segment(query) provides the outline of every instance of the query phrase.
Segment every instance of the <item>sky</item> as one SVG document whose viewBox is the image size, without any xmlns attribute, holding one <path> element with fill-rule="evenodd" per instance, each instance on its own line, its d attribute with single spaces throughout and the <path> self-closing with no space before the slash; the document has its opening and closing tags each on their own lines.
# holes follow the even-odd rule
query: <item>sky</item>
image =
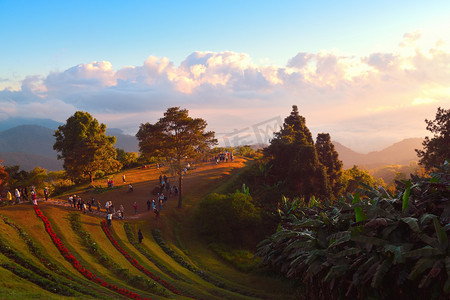
<svg viewBox="0 0 450 300">
<path fill-rule="evenodd" d="M 157 121 L 169 107 L 177 106 L 188 109 L 191 116 L 206 119 L 209 130 L 214 130 L 221 145 L 236 146 L 248 143 L 267 142 L 296 104 L 313 136 L 323 132 L 330 133 L 332 139 L 362 153 L 381 149 L 402 139 L 429 135 L 424 119 L 434 119 L 438 107 L 450 109 L 450 1 L 162 1 L 0 1 L 0 121 L 16 117 L 47 118 L 62 122 L 79 110 L 87 111 L 110 128 L 120 128 L 126 133 L 135 134 L 141 123 Z"/>
</svg>

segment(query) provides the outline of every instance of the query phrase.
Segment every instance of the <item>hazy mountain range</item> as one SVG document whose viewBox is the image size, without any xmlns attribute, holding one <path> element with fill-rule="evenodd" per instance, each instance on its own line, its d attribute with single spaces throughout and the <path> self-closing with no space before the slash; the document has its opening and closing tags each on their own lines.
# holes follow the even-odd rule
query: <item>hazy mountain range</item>
<svg viewBox="0 0 450 300">
<path fill-rule="evenodd" d="M 413 161 L 418 161 L 419 159 L 415 150 L 424 148 L 422 147 L 423 138 L 408 138 L 394 144 L 380 151 L 375 151 L 364 154 L 358 153 L 343 145 L 338 142 L 333 141 L 335 148 L 339 155 L 339 159 L 343 161 L 344 169 L 352 168 L 355 164 L 369 169 L 376 168 L 386 165 L 390 165 L 394 164 L 401 165 L 406 165 Z"/>
<path fill-rule="evenodd" d="M 30 124 L 30 122 L 38 122 L 33 119 L 27 119 L 26 125 L 11 126 L 21 121 L 7 122 L 0 122 L 0 158 L 5 166 L 20 165 L 21 169 L 29 171 L 38 165 L 50 171 L 62 169 L 62 161 L 56 159 L 57 153 L 53 149 L 55 138 L 53 137 L 54 131 L 61 123 L 50 120 L 40 120 L 39 124 Z M 345 169 L 350 168 L 354 165 L 361 166 L 367 168 L 376 168 L 381 166 L 394 164 L 405 165 L 418 160 L 415 150 L 421 148 L 423 139 L 419 138 L 409 138 L 394 144 L 380 151 L 376 151 L 365 154 L 358 153 L 343 145 L 338 142 L 333 141 L 337 152 L 339 153 L 339 159 L 343 161 Z M 115 147 L 120 148 L 128 152 L 138 152 L 138 142 L 135 136 L 123 134 L 121 129 L 107 129 L 107 134 L 116 136 L 117 140 Z"/>
<path fill-rule="evenodd" d="M 0 131 L 0 158 L 3 162 L 4 166 L 20 165 L 21 169 L 29 171 L 38 166 L 42 167 L 50 171 L 62 170 L 62 161 L 57 159 L 57 152 L 53 150 L 53 145 L 55 141 L 54 134 L 55 129 L 48 128 L 40 125 L 21 125 Z M 115 147 L 120 148 L 128 152 L 138 152 L 138 142 L 135 136 L 127 135 L 123 134 L 120 129 L 107 129 L 107 135 L 116 136 L 116 142 Z M 59 124 L 55 122 L 55 125 Z"/>
</svg>

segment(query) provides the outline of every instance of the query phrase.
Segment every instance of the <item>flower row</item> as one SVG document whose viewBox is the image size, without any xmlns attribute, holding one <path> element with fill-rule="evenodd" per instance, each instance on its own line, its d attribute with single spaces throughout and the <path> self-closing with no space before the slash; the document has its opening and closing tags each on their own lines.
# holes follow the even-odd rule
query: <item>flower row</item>
<svg viewBox="0 0 450 300">
<path fill-rule="evenodd" d="M 37 205 L 34 205 L 34 209 L 38 217 L 42 219 L 46 230 L 53 242 L 65 259 L 71 263 L 75 269 L 81 273 L 85 277 L 90 280 L 107 288 L 122 295 L 126 296 L 132 299 L 142 299 L 139 294 L 133 292 L 126 289 L 122 289 L 114 285 L 107 283 L 85 268 L 81 264 L 70 252 L 65 246 L 62 242 L 57 236 L 52 229 L 51 225 L 47 218 L 42 213 Z"/>
<path fill-rule="evenodd" d="M 111 233 L 109 229 L 105 220 L 101 220 L 101 226 L 104 232 L 110 241 L 118 251 L 122 253 L 122 254 L 132 265 L 155 281 L 159 283 L 172 292 L 176 294 L 180 294 L 180 292 L 171 284 L 157 276 L 138 263 L 129 253 L 124 250 L 114 238 Z M 183 295 L 189 297 L 194 298 L 194 297 L 187 295 Z"/>
</svg>

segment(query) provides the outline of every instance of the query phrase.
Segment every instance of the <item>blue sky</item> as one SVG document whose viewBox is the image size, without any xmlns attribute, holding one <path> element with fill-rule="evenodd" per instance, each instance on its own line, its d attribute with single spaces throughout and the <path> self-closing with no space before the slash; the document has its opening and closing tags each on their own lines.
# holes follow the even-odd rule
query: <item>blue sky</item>
<svg viewBox="0 0 450 300">
<path fill-rule="evenodd" d="M 133 122 L 154 118 L 165 109 L 155 104 L 167 99 L 167 105 L 184 105 L 195 113 L 211 117 L 216 131 L 224 132 L 246 127 L 277 115 L 283 117 L 289 113 L 291 104 L 298 104 L 312 124 L 313 130 L 330 132 L 346 144 L 364 150 L 373 149 L 377 141 L 386 144 L 405 137 L 422 136 L 423 119 L 432 117 L 437 107 L 450 104 L 444 81 L 448 73 L 430 78 L 437 71 L 425 69 L 424 59 L 442 69 L 442 63 L 447 57 L 450 40 L 449 1 L 119 1 L 0 1 L 0 30 L 2 42 L 0 49 L 0 105 L 0 119 L 19 115 L 21 107 L 53 108 L 47 113 L 36 112 L 38 117 L 47 115 L 62 122 L 76 110 L 88 110 L 110 127 L 119 127 L 131 133 L 137 129 Z M 363 117 L 381 121 L 386 115 L 398 113 L 399 109 L 410 109 L 413 117 L 418 118 L 415 131 L 406 129 L 412 125 L 408 121 L 396 136 L 374 134 L 373 142 L 351 130 L 352 126 Z M 320 119 L 321 110 L 335 111 L 334 105 L 346 111 L 354 107 L 354 99 L 360 99 L 359 111 L 344 118 Z M 220 98 L 217 94 L 226 95 L 237 111 L 228 111 L 222 122 L 217 121 L 225 110 L 220 104 L 203 98 Z M 123 102 L 120 97 L 146 104 L 129 110 L 126 117 L 121 107 L 114 104 Z M 410 69 L 417 70 L 414 80 L 427 77 L 420 87 L 408 90 L 407 83 L 412 81 Z M 261 111 L 260 120 L 245 113 L 256 104 Z M 112 97 L 111 106 L 105 109 L 105 95 Z M 373 94 L 385 97 L 385 101 L 374 101 Z M 386 77 L 397 81 L 386 87 Z M 146 117 L 139 115 L 145 107 L 149 107 Z M 368 90 L 379 78 L 380 84 Z M 231 119 L 235 128 L 225 122 Z M 420 114 L 417 103 L 423 104 Z M 245 75 L 243 80 L 237 77 L 240 73 Z M 385 92 L 395 96 L 390 99 Z"/>
<path fill-rule="evenodd" d="M 439 30 L 449 24 L 450 2 L 415 1 L 175 1 L 10 1 L 0 0 L 0 24 L 4 46 L 0 48 L 1 78 L 41 74 L 65 69 L 78 64 L 104 60 L 110 61 L 118 68 L 128 65 L 141 64 L 149 55 L 166 56 L 178 64 L 193 51 L 231 51 L 248 53 L 257 62 L 283 65 L 300 51 L 315 52 L 325 49 L 337 49 L 349 55 L 361 55 L 367 52 L 390 50 L 406 32 L 418 29 L 429 30 Z"/>
</svg>

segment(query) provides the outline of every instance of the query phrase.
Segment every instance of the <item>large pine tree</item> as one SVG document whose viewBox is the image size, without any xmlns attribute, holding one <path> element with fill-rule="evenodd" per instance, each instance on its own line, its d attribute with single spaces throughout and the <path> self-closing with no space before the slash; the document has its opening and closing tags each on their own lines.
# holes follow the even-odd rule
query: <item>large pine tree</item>
<svg viewBox="0 0 450 300">
<path fill-rule="evenodd" d="M 320 162 L 325 166 L 329 184 L 332 191 L 333 197 L 338 197 L 343 191 L 344 187 L 342 183 L 343 163 L 339 159 L 338 154 L 334 146 L 331 141 L 329 133 L 319 133 L 316 140 L 316 148 Z"/>
<path fill-rule="evenodd" d="M 307 127 L 305 118 L 299 114 L 297 106 L 293 104 L 292 111 L 289 116 L 285 118 L 283 125 L 279 132 L 274 133 L 274 137 L 269 145 L 264 151 L 265 158 L 268 159 L 272 167 L 270 171 L 274 181 L 282 181 L 282 192 L 286 195 L 291 197 L 296 196 L 301 196 L 308 200 L 311 196 L 322 197 L 329 197 L 330 193 L 326 172 L 324 166 L 320 163 L 311 133 Z"/>
<path fill-rule="evenodd" d="M 188 110 L 177 107 L 171 107 L 164 113 L 164 117 L 154 124 L 149 123 L 141 124 L 138 132 L 136 136 L 139 142 L 139 147 L 142 154 L 147 157 L 157 157 L 165 159 L 177 173 L 178 177 L 178 207 L 181 208 L 182 204 L 182 185 L 183 169 L 186 165 L 185 157 L 191 159 L 199 154 L 198 149 L 204 150 L 217 143 L 213 131 L 206 131 L 207 122 L 200 118 L 191 118 L 188 114 Z"/>
</svg>

